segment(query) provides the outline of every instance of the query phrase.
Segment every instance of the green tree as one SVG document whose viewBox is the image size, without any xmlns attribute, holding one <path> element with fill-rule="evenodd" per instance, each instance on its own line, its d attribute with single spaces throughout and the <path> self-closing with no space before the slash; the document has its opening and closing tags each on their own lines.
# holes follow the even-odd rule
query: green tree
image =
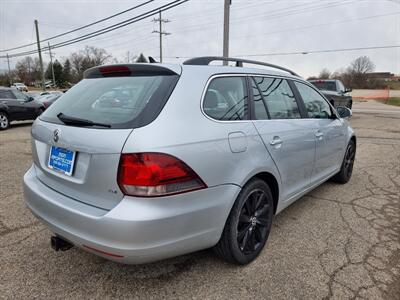
<svg viewBox="0 0 400 300">
<path fill-rule="evenodd" d="M 47 66 L 45 73 L 45 78 L 49 80 L 52 80 L 53 79 L 52 72 L 52 63 L 50 62 Z"/>
<path fill-rule="evenodd" d="M 63 66 L 63 72 L 62 76 L 63 80 L 63 86 L 68 85 L 72 80 L 71 68 L 71 64 L 69 59 L 66 59 Z"/>
<path fill-rule="evenodd" d="M 148 61 L 144 55 L 143 54 L 142 52 L 136 60 L 136 63 L 148 63 Z"/>
<path fill-rule="evenodd" d="M 63 73 L 63 68 L 62 66 L 57 59 L 56 59 L 53 64 L 54 70 L 55 79 L 56 83 L 57 86 L 60 87 L 64 86 Z"/>
</svg>

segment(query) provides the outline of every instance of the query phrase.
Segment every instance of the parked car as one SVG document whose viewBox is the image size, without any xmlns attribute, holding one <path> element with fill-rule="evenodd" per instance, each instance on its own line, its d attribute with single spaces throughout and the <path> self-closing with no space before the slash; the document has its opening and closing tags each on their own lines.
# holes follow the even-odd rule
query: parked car
<svg viewBox="0 0 400 300">
<path fill-rule="evenodd" d="M 334 107 L 344 106 L 350 109 L 352 108 L 352 102 L 353 104 L 352 97 L 348 94 L 353 89 L 345 88 L 343 84 L 340 80 L 323 80 L 319 79 L 317 80 L 309 80 L 312 84 L 316 86 L 321 91 Z"/>
<path fill-rule="evenodd" d="M 19 90 L 20 91 L 28 92 L 28 89 L 26 85 L 22 83 L 15 83 L 10 86 L 13 88 L 15 88 Z"/>
<path fill-rule="evenodd" d="M 7 129 L 12 121 L 31 120 L 35 119 L 44 111 L 44 107 L 41 103 L 36 101 L 31 97 L 23 93 L 16 89 L 12 88 L 0 88 L 0 130 L 3 130 Z"/>
<path fill-rule="evenodd" d="M 37 101 L 41 102 L 46 109 L 58 99 L 63 95 L 63 92 L 55 91 L 39 96 L 37 99 Z"/>
<path fill-rule="evenodd" d="M 66 250 L 74 245 L 105 258 L 124 263 L 142 263 L 158 260 L 212 247 L 218 255 L 232 263 L 247 264 L 257 257 L 266 243 L 274 216 L 305 194 L 329 179 L 342 183 L 348 182 L 351 177 L 356 150 L 356 136 L 345 118 L 351 117 L 351 110 L 341 107 L 335 110 L 319 90 L 286 68 L 254 61 L 213 57 L 202 57 L 188 60 L 182 65 L 156 64 L 131 64 L 94 67 L 84 72 L 84 79 L 46 110 L 34 123 L 32 128 L 33 164 L 24 177 L 24 190 L 26 203 L 33 213 L 52 230 L 51 245 L 56 250 Z M 235 61 L 237 67 L 208 65 L 215 60 Z M 270 67 L 269 69 L 243 68 L 243 62 Z"/>
<path fill-rule="evenodd" d="M 29 97 L 33 97 L 31 98 L 36 99 L 40 97 L 40 93 L 38 92 L 28 92 L 24 93 Z"/>
</svg>

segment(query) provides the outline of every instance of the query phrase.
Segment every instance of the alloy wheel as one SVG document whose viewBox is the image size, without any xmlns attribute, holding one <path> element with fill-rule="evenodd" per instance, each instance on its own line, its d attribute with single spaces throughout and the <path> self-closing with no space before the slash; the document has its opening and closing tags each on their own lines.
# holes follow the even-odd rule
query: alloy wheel
<svg viewBox="0 0 400 300">
<path fill-rule="evenodd" d="M 248 196 L 240 212 L 237 228 L 237 241 L 241 252 L 247 255 L 256 252 L 263 243 L 266 238 L 270 221 L 269 219 L 271 215 L 269 211 L 273 208 L 269 204 L 266 193 L 260 189 L 254 189 Z"/>
<path fill-rule="evenodd" d="M 2 129 L 6 129 L 8 126 L 8 121 L 9 123 L 7 116 L 3 114 L 0 114 L 0 126 Z"/>
<path fill-rule="evenodd" d="M 348 178 L 351 177 L 354 163 L 355 155 L 355 148 L 353 144 L 351 143 L 348 148 L 346 152 L 346 154 L 344 164 L 345 173 Z"/>
</svg>

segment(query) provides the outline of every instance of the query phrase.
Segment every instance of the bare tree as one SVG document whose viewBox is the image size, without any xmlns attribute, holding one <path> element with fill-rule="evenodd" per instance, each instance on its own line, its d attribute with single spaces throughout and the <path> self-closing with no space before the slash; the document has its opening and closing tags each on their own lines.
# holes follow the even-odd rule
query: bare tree
<svg viewBox="0 0 400 300">
<path fill-rule="evenodd" d="M 368 73 L 372 72 L 374 70 L 375 66 L 368 56 L 361 56 L 354 60 L 351 64 L 347 71 L 347 76 L 351 78 L 351 86 L 358 88 L 365 88 L 369 86 L 368 81 Z"/>
<path fill-rule="evenodd" d="M 29 56 L 27 56 L 17 62 L 15 68 L 15 69 L 18 79 L 28 85 L 30 85 L 34 82 L 38 80 L 40 80 L 40 65 L 39 60 L 36 56 L 33 60 L 33 58 Z"/>
<path fill-rule="evenodd" d="M 322 69 L 318 77 L 320 79 L 329 79 L 331 77 L 331 73 L 327 68 L 323 68 L 325 69 Z"/>
<path fill-rule="evenodd" d="M 371 61 L 369 57 L 365 56 L 360 56 L 362 57 L 359 57 L 352 62 L 350 66 L 350 71 L 351 71 L 356 74 L 366 74 L 374 71 L 375 67 L 374 63 Z"/>
<path fill-rule="evenodd" d="M 72 74 L 72 81 L 76 82 L 82 79 L 84 71 L 92 67 L 105 64 L 105 63 L 113 61 L 112 55 L 108 54 L 106 50 L 99 48 L 86 46 L 84 49 L 77 52 L 72 53 L 69 58 L 71 64 Z"/>
</svg>

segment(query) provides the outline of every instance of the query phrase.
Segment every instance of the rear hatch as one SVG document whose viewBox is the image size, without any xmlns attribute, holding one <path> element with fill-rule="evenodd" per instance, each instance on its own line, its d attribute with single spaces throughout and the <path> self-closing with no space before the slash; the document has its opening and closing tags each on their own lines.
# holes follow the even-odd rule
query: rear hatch
<svg viewBox="0 0 400 300">
<path fill-rule="evenodd" d="M 112 209 L 124 197 L 117 184 L 118 169 L 121 152 L 126 141 L 134 129 L 148 124 L 156 118 L 164 106 L 175 86 L 179 77 L 180 67 L 169 68 L 161 65 L 117 65 L 93 68 L 85 72 L 85 78 L 70 90 L 45 111 L 35 122 L 32 128 L 32 143 L 33 155 L 37 177 L 43 183 L 54 190 L 77 201 L 108 210 Z"/>
</svg>

